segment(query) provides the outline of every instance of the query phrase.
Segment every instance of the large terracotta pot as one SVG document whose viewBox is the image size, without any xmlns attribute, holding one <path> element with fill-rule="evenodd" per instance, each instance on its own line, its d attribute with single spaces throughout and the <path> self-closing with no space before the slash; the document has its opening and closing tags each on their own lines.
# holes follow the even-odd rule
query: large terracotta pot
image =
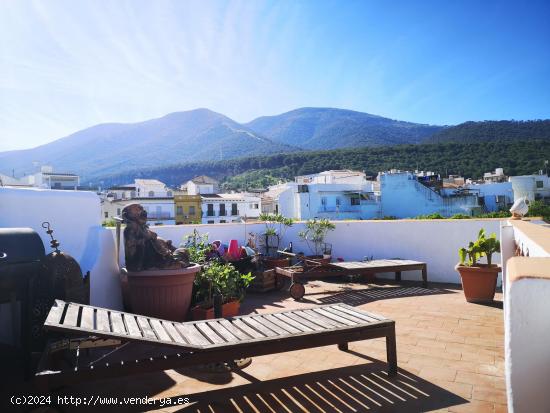
<svg viewBox="0 0 550 413">
<path fill-rule="evenodd" d="M 197 264 L 193 264 L 186 268 L 153 270 L 149 270 L 127 273 L 128 283 L 128 293 L 130 300 L 132 311 L 136 313 L 158 318 L 176 321 L 185 321 L 190 306 L 194 279 L 196 274 L 202 267 Z"/>
<path fill-rule="evenodd" d="M 265 257 L 262 259 L 264 266 L 265 269 L 273 269 L 277 267 L 288 267 L 290 262 L 289 258 L 266 257 Z"/>
<path fill-rule="evenodd" d="M 490 266 L 484 265 L 473 266 L 473 267 L 458 264 L 454 267 L 459 273 L 461 277 L 462 285 L 466 301 L 474 303 L 483 303 L 492 302 L 495 294 L 498 275 L 501 270 L 500 266 L 494 265 Z"/>
<path fill-rule="evenodd" d="M 193 320 L 199 320 L 214 319 L 214 307 L 206 308 L 196 306 L 191 309 Z M 222 305 L 222 316 L 225 318 L 229 317 L 233 317 L 239 315 L 240 303 L 237 299 L 229 302 Z"/>
</svg>

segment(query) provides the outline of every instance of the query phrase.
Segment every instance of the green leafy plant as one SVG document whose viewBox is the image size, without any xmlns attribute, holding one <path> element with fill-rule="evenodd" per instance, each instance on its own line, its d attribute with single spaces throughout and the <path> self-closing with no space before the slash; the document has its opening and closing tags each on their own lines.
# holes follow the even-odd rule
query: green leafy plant
<svg viewBox="0 0 550 413">
<path fill-rule="evenodd" d="M 207 260 L 207 254 L 211 248 L 208 238 L 209 239 L 208 233 L 204 234 L 200 234 L 195 228 L 192 233 L 184 236 L 184 241 L 181 245 L 188 250 L 189 254 L 190 261 L 196 263 L 200 264 L 204 264 Z"/>
<path fill-rule="evenodd" d="M 213 307 L 213 299 L 214 295 L 221 295 L 224 303 L 235 300 L 241 301 L 244 297 L 246 288 L 250 285 L 254 278 L 251 273 L 241 274 L 233 265 L 229 264 L 212 261 L 204 265 L 202 271 L 196 275 L 194 283 L 195 291 L 195 300 L 201 307 L 208 308 Z"/>
<path fill-rule="evenodd" d="M 264 232 L 260 234 L 260 240 L 264 247 L 265 255 L 272 255 L 279 249 L 281 240 L 282 240 L 287 229 L 293 225 L 293 221 L 291 218 L 287 218 L 280 214 L 266 214 L 264 213 L 259 216 L 259 220 L 265 224 L 265 228 Z"/>
<path fill-rule="evenodd" d="M 305 230 L 299 232 L 299 237 L 304 240 L 312 252 L 316 255 L 322 255 L 325 251 L 325 239 L 328 232 L 333 230 L 336 228 L 334 224 L 327 219 L 314 219 L 312 220 L 308 220 L 305 224 Z"/>
<path fill-rule="evenodd" d="M 416 219 L 422 220 L 435 219 L 446 219 L 441 214 L 437 213 L 434 213 L 430 214 L 420 215 L 416 217 L 414 218 Z"/>
<path fill-rule="evenodd" d="M 102 226 L 105 227 L 116 227 L 116 221 L 112 218 L 108 218 L 110 219 L 106 219 L 102 222 Z"/>
<path fill-rule="evenodd" d="M 496 239 L 496 234 L 492 233 L 489 237 L 486 237 L 484 229 L 480 229 L 477 240 L 469 243 L 467 247 L 460 248 L 459 253 L 460 265 L 471 266 L 476 266 L 481 257 L 485 256 L 487 261 L 488 266 L 492 266 L 492 254 L 500 252 L 500 241 Z"/>
<path fill-rule="evenodd" d="M 536 201 L 531 201 L 529 205 L 528 216 L 533 217 L 541 217 L 546 221 L 550 221 L 550 205 L 546 205 L 543 201 L 539 200 L 534 200 Z"/>
</svg>

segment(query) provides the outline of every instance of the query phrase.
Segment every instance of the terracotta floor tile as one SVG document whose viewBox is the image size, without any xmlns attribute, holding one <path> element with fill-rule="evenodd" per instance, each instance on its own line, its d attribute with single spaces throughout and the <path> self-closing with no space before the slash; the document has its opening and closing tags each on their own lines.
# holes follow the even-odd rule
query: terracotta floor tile
<svg viewBox="0 0 550 413">
<path fill-rule="evenodd" d="M 487 401 L 495 403 L 504 404 L 506 403 L 506 392 L 503 390 L 499 390 L 494 388 L 490 388 L 478 386 L 474 385 L 473 390 L 472 398 L 476 400 L 480 400 Z"/>
<path fill-rule="evenodd" d="M 91 386 L 85 385 L 73 386 L 69 389 L 73 394 L 89 392 L 100 394 L 125 390 L 133 397 L 136 392 L 167 397 L 188 396 L 197 404 L 183 408 L 167 408 L 163 411 L 214 413 L 245 412 L 303 412 L 348 413 L 354 411 L 371 411 L 398 412 L 439 411 L 464 412 L 506 412 L 503 340 L 503 309 L 467 303 L 461 291 L 452 286 L 432 284 L 428 295 L 420 294 L 416 284 L 406 285 L 346 283 L 328 280 L 313 280 L 306 285 L 306 301 L 295 301 L 284 291 L 248 295 L 242 303 L 241 313 L 267 313 L 284 309 L 308 308 L 315 304 L 342 302 L 395 320 L 400 374 L 392 379 L 387 374 L 385 338 L 349 343 L 350 352 L 342 352 L 333 346 L 255 357 L 251 365 L 242 371 L 219 376 L 199 374 L 189 370 L 172 370 L 154 375 L 99 382 Z M 398 287 L 404 295 L 390 295 L 383 299 L 366 299 L 368 290 Z M 345 394 L 333 389 L 328 393 L 318 387 L 317 382 L 330 386 L 328 379 L 340 386 Z"/>
<path fill-rule="evenodd" d="M 449 412 L 458 413 L 492 413 L 494 410 L 494 404 L 489 402 L 473 400 L 473 401 L 464 404 L 453 406 L 449 408 Z"/>
<path fill-rule="evenodd" d="M 457 373 L 457 371 L 453 369 L 445 367 L 435 367 L 425 367 L 420 369 L 419 375 L 424 378 L 431 379 L 450 381 L 454 381 Z"/>
</svg>

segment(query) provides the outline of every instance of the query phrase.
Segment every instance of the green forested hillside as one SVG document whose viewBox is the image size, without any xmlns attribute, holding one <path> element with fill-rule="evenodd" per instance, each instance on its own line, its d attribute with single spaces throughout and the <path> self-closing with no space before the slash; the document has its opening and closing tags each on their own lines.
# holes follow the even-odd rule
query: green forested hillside
<svg viewBox="0 0 550 413">
<path fill-rule="evenodd" d="M 497 167 L 503 167 L 507 175 L 532 174 L 543 168 L 545 159 L 550 159 L 550 140 L 539 140 L 517 141 L 509 141 L 469 143 L 447 143 L 391 146 L 371 148 L 344 149 L 325 151 L 301 152 L 263 156 L 221 161 L 186 163 L 159 168 L 135 170 L 127 173 L 99 178 L 91 183 L 106 185 L 130 183 L 135 178 L 156 178 L 172 186 L 177 186 L 195 176 L 205 174 L 224 181 L 227 187 L 233 189 L 264 187 L 281 179 L 291 179 L 297 175 L 313 173 L 330 169 L 343 169 L 347 168 L 365 171 L 369 175 L 375 176 L 378 172 L 393 168 L 413 170 L 418 169 L 434 171 L 443 174 L 461 174 L 467 177 L 479 178 L 486 172 L 493 170 Z"/>
<path fill-rule="evenodd" d="M 455 142 L 462 143 L 474 143 L 482 141 L 493 141 L 516 140 L 520 141 L 529 140 L 550 139 L 550 120 L 534 120 L 524 121 L 502 120 L 500 121 L 489 121 L 475 122 L 471 121 L 447 128 L 441 130 L 437 132 L 425 139 L 425 143 Z"/>
</svg>

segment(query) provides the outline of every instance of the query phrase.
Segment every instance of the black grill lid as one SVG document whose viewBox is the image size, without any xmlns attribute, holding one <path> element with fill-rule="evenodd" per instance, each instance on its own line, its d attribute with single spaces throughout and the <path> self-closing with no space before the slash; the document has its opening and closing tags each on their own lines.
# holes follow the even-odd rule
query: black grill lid
<svg viewBox="0 0 550 413">
<path fill-rule="evenodd" d="M 40 237 L 32 228 L 0 228 L 0 267 L 9 264 L 36 262 L 42 259 L 45 255 L 45 251 L 44 246 Z"/>
</svg>

